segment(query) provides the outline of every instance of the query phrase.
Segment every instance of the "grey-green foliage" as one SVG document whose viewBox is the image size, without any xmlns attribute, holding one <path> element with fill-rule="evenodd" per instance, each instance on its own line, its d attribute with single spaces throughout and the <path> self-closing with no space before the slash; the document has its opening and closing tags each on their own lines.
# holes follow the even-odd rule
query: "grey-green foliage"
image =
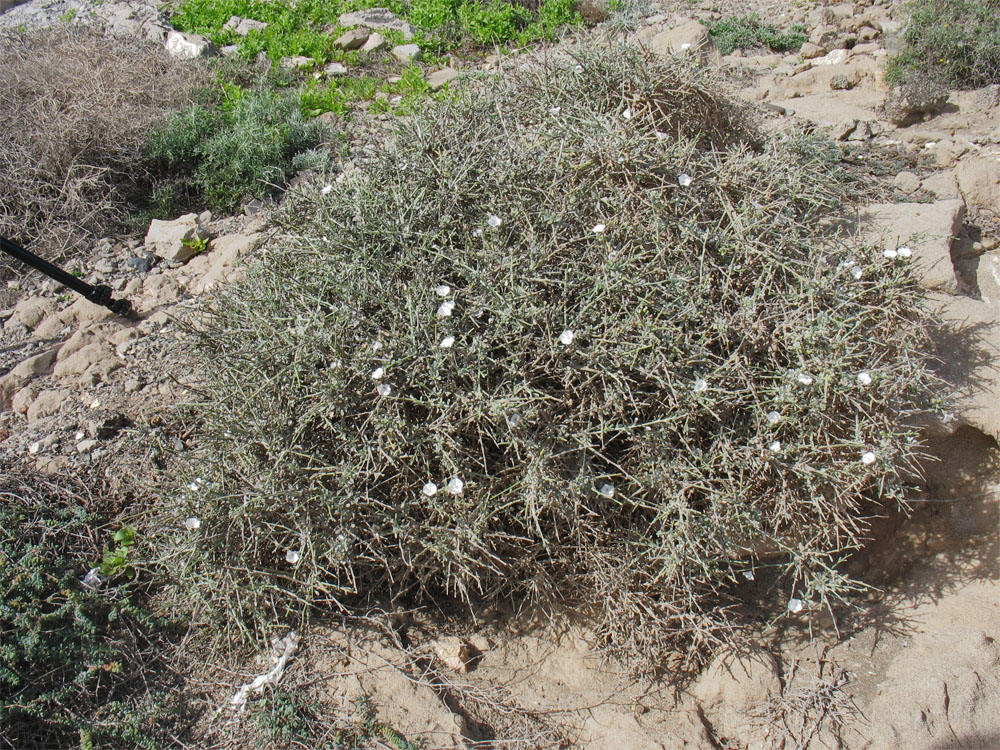
<svg viewBox="0 0 1000 750">
<path fill-rule="evenodd" d="M 922 354 L 920 294 L 907 265 L 823 236 L 823 221 L 840 207 L 848 189 L 823 149 L 801 139 L 769 140 L 694 70 L 610 46 L 495 79 L 407 122 L 374 160 L 327 195 L 302 194 L 289 200 L 286 234 L 244 284 L 222 298 L 202 340 L 209 399 L 198 408 L 208 449 L 196 470 L 212 477 L 177 510 L 203 519 L 199 537 L 178 536 L 184 594 L 208 600 L 209 610 L 259 625 L 312 603 L 347 602 L 353 594 L 446 592 L 465 598 L 557 595 L 589 607 L 612 651 L 648 665 L 684 636 L 706 637 L 720 620 L 712 610 L 731 580 L 775 551 L 788 578 L 777 594 L 821 601 L 847 590 L 832 562 L 859 543 L 871 501 L 896 502 L 901 472 L 916 451 L 904 419 L 931 383 Z M 295 566 L 284 561 L 287 549 L 302 552 Z"/>
</svg>

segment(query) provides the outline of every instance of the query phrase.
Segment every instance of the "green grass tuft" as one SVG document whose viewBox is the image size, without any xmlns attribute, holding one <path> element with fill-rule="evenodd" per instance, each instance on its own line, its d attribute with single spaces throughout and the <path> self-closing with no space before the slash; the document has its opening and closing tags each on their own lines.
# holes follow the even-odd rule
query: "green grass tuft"
<svg viewBox="0 0 1000 750">
<path fill-rule="evenodd" d="M 726 18 L 710 25 L 710 33 L 716 46 L 721 54 L 727 55 L 738 49 L 746 49 L 765 48 L 775 52 L 797 52 L 807 39 L 804 27 L 794 25 L 789 32 L 782 32 L 774 25 L 765 23 L 757 16 L 752 16 Z"/>
</svg>

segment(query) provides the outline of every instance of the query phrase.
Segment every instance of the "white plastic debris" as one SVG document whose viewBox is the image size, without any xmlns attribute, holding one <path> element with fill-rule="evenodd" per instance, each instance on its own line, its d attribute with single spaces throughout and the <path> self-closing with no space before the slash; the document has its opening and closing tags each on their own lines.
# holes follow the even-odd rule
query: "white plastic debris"
<svg viewBox="0 0 1000 750">
<path fill-rule="evenodd" d="M 872 376 L 867 372 L 861 372 L 857 374 L 856 378 L 859 384 L 866 386 L 872 384 Z"/>
<path fill-rule="evenodd" d="M 788 602 L 787 607 L 788 611 L 794 614 L 801 612 L 805 608 L 805 604 L 803 600 L 795 598 L 791 598 Z"/>
<path fill-rule="evenodd" d="M 682 187 L 686 187 L 692 185 L 693 179 L 689 174 L 683 173 L 678 176 L 678 184 Z"/>
<path fill-rule="evenodd" d="M 272 647 L 271 658 L 273 666 L 268 672 L 258 675 L 252 682 L 245 684 L 234 694 L 229 703 L 230 707 L 241 713 L 245 708 L 249 695 L 262 692 L 266 685 L 277 685 L 281 678 L 289 660 L 298 648 L 299 636 L 295 631 L 290 631 L 286 636 L 276 641 Z"/>
<path fill-rule="evenodd" d="M 876 457 L 875 453 L 871 451 L 867 451 L 862 455 L 861 460 L 863 464 L 868 465 L 872 464 L 876 461 Z"/>
<path fill-rule="evenodd" d="M 99 568 L 95 567 L 90 569 L 81 582 L 83 587 L 92 590 L 97 590 L 103 582 L 99 575 Z"/>
<path fill-rule="evenodd" d="M 572 330 L 566 328 L 560 335 L 558 340 L 561 344 L 565 346 L 569 346 L 573 342 L 575 334 Z"/>
<path fill-rule="evenodd" d="M 455 342 L 455 336 L 447 336 L 440 341 L 439 347 L 447 349 L 452 348 Z"/>
<path fill-rule="evenodd" d="M 451 292 L 451 287 L 445 284 L 441 284 L 436 287 L 434 291 L 438 296 L 443 297 L 447 297 Z"/>
<path fill-rule="evenodd" d="M 755 572 L 747 570 L 742 572 L 743 577 L 748 581 L 755 581 Z"/>
<path fill-rule="evenodd" d="M 441 317 L 449 317 L 451 316 L 455 306 L 455 301 L 449 300 L 442 303 L 437 310 L 437 315 Z"/>
<path fill-rule="evenodd" d="M 183 526 L 189 531 L 194 531 L 199 529 L 201 525 L 200 519 L 192 516 L 185 519 Z"/>
<path fill-rule="evenodd" d="M 438 489 L 437 485 L 433 482 L 427 482 L 421 489 L 422 494 L 428 497 L 433 497 L 437 493 Z"/>
<path fill-rule="evenodd" d="M 463 480 L 457 477 L 455 477 L 450 480 L 446 486 L 446 491 L 452 495 L 461 495 L 464 489 L 464 484 Z"/>
</svg>

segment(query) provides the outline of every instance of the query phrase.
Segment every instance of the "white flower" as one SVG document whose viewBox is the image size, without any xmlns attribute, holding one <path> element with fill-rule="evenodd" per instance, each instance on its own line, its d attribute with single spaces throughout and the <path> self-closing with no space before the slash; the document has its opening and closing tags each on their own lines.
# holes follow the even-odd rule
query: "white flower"
<svg viewBox="0 0 1000 750">
<path fill-rule="evenodd" d="M 780 413 L 776 411 L 771 411 L 766 414 L 767 421 L 771 424 L 775 424 L 779 422 L 782 418 Z"/>
<path fill-rule="evenodd" d="M 449 317 L 451 316 L 455 306 L 455 302 L 451 300 L 447 300 L 441 304 L 437 310 L 437 315 L 441 317 Z"/>
<path fill-rule="evenodd" d="M 464 484 L 463 480 L 457 477 L 453 477 L 447 484 L 445 489 L 449 494 L 457 496 L 462 494 L 464 488 Z"/>
<path fill-rule="evenodd" d="M 912 255 L 912 249 L 906 246 L 904 246 L 897 249 L 897 254 L 899 258 L 910 258 Z"/>
<path fill-rule="evenodd" d="M 483 232 L 482 228 L 481 227 L 477 227 L 473 230 L 472 234 L 477 237 L 482 236 Z"/>
<path fill-rule="evenodd" d="M 293 550 L 286 551 L 285 560 L 289 563 L 293 565 L 297 564 L 301 558 L 300 552 Z"/>
<path fill-rule="evenodd" d="M 805 607 L 805 603 L 800 599 L 794 598 L 790 598 L 787 604 L 787 608 L 790 613 L 796 614 L 802 611 Z"/>
<path fill-rule="evenodd" d="M 384 375 L 384 367 L 379 367 L 372 371 L 371 376 L 372 379 L 377 380 L 381 379 Z"/>
<path fill-rule="evenodd" d="M 598 223 L 592 228 L 592 232 L 596 234 L 604 232 L 606 228 L 606 225 L 602 223 Z"/>
<path fill-rule="evenodd" d="M 383 344 L 379 341 L 375 341 L 372 345 L 372 348 L 373 352 L 376 352 L 383 348 Z"/>
<path fill-rule="evenodd" d="M 690 43 L 684 43 L 680 45 L 680 49 L 681 51 L 685 51 L 691 48 L 692 44 Z"/>
<path fill-rule="evenodd" d="M 851 268 L 851 274 L 856 280 L 860 280 L 863 275 L 863 269 L 859 266 L 855 266 Z"/>
<path fill-rule="evenodd" d="M 876 457 L 875 453 L 871 451 L 867 451 L 862 455 L 861 460 L 863 464 L 868 465 L 872 464 L 876 461 Z"/>
<path fill-rule="evenodd" d="M 655 131 L 655 137 L 659 140 L 664 140 L 668 138 L 669 137 L 667 133 L 660 131 Z"/>
<path fill-rule="evenodd" d="M 183 524 L 186 529 L 190 531 L 198 530 L 201 526 L 201 522 L 199 518 L 195 517 L 188 517 Z"/>
<path fill-rule="evenodd" d="M 558 341 L 565 346 L 569 346 L 573 342 L 575 333 L 569 329 L 565 329 L 560 335 Z"/>
<path fill-rule="evenodd" d="M 391 392 L 391 386 L 385 383 L 381 383 L 377 385 L 376 390 L 378 394 L 383 397 L 387 397 Z"/>
<path fill-rule="evenodd" d="M 437 493 L 438 489 L 437 485 L 433 482 L 427 482 L 422 488 L 421 493 L 428 497 L 433 497 Z"/>
<path fill-rule="evenodd" d="M 443 284 L 437 286 L 434 291 L 437 295 L 441 297 L 447 297 L 451 292 L 450 286 Z"/>
<path fill-rule="evenodd" d="M 895 259 L 898 254 L 897 250 L 889 248 L 883 249 L 883 256 L 888 259 Z"/>
<path fill-rule="evenodd" d="M 782 447 L 780 441 L 774 441 L 769 445 L 769 450 L 774 453 L 779 453 Z"/>
<path fill-rule="evenodd" d="M 339 359 L 333 359 L 329 364 L 327 368 L 332 370 L 335 369 L 339 369 L 342 365 L 342 361 Z"/>
<path fill-rule="evenodd" d="M 694 393 L 700 393 L 705 392 L 708 388 L 708 384 L 706 380 L 702 378 L 698 378 L 694 383 L 693 388 Z"/>
<path fill-rule="evenodd" d="M 447 349 L 452 348 L 455 342 L 455 336 L 447 336 L 440 341 L 439 347 Z"/>
<path fill-rule="evenodd" d="M 333 191 L 333 187 L 331 184 L 327 184 L 320 190 L 321 194 L 326 195 Z"/>
<path fill-rule="evenodd" d="M 755 575 L 753 571 L 743 571 L 742 574 L 744 578 L 748 581 L 755 581 Z"/>
<path fill-rule="evenodd" d="M 41 441 L 35 441 L 28 446 L 28 453 L 33 455 L 39 453 L 42 446 Z"/>
<path fill-rule="evenodd" d="M 95 567 L 90 569 L 81 582 L 84 588 L 95 590 L 100 587 L 102 580 L 98 574 L 99 572 L 99 568 Z"/>
<path fill-rule="evenodd" d="M 797 375 L 798 382 L 804 385 L 811 385 L 814 381 L 813 377 L 808 373 L 802 372 Z"/>
<path fill-rule="evenodd" d="M 100 408 L 101 404 L 100 400 L 95 399 L 90 405 L 90 409 L 95 409 Z"/>
<path fill-rule="evenodd" d="M 864 371 L 857 374 L 856 378 L 859 384 L 866 386 L 872 384 L 872 376 L 868 372 Z"/>
<path fill-rule="evenodd" d="M 632 119 L 632 113 L 630 108 L 626 108 L 623 112 L 622 115 L 623 119 L 628 120 Z"/>
<path fill-rule="evenodd" d="M 82 431 L 77 431 L 74 436 L 74 439 L 78 441 L 82 440 L 85 436 L 85 432 L 81 430 Z"/>
<path fill-rule="evenodd" d="M 610 499 L 614 497 L 615 491 L 615 486 L 611 483 L 605 483 L 600 486 L 598 493 L 603 496 Z"/>
<path fill-rule="evenodd" d="M 550 114 L 555 115 L 556 115 L 560 114 L 561 110 L 561 106 L 556 106 L 554 107 L 553 107 L 548 110 Z"/>
<path fill-rule="evenodd" d="M 520 414 L 515 412 L 511 414 L 508 418 L 508 422 L 511 427 L 516 427 L 521 422 L 522 418 Z"/>
<path fill-rule="evenodd" d="M 204 483 L 204 479 L 198 476 L 189 486 L 189 491 L 195 492 L 199 491 L 201 487 Z"/>
<path fill-rule="evenodd" d="M 578 64 L 574 68 L 574 72 L 577 73 L 582 73 L 584 69 L 583 70 L 583 66 Z"/>
<path fill-rule="evenodd" d="M 487 221 L 488 225 L 493 228 L 497 228 L 501 226 L 502 220 L 498 216 L 494 215 L 490 215 Z"/>
<path fill-rule="evenodd" d="M 683 173 L 677 176 L 678 184 L 682 187 L 686 187 L 692 185 L 693 179 L 689 174 Z"/>
</svg>

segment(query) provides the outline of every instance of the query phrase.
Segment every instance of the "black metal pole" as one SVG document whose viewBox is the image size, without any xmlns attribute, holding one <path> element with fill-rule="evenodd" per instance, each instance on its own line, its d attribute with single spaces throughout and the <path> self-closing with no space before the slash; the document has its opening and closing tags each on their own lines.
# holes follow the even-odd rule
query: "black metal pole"
<svg viewBox="0 0 1000 750">
<path fill-rule="evenodd" d="M 103 306 L 122 317 L 129 317 L 132 312 L 131 303 L 126 299 L 115 300 L 109 287 L 102 285 L 91 285 L 77 278 L 36 255 L 29 252 L 17 244 L 0 236 L 0 249 L 20 261 L 40 271 L 54 280 L 80 294 L 93 303 Z"/>
</svg>

